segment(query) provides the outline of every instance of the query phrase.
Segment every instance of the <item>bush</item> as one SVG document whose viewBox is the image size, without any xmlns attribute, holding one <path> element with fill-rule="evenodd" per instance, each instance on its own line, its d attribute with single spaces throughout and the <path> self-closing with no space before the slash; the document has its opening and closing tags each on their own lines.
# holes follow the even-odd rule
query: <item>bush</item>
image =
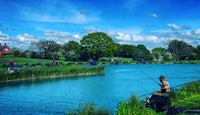
<svg viewBox="0 0 200 115">
<path fill-rule="evenodd" d="M 149 108 L 146 108 L 144 104 L 145 103 L 142 103 L 139 99 L 139 98 L 134 95 L 127 101 L 122 101 L 118 106 L 117 114 L 120 115 L 152 115 L 159 114 Z"/>
</svg>

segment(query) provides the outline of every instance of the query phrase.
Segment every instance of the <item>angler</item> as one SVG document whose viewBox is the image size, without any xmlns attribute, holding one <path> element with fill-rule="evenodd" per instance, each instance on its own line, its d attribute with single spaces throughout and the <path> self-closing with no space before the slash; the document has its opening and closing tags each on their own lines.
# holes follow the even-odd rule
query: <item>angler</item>
<svg viewBox="0 0 200 115">
<path fill-rule="evenodd" d="M 149 97 L 146 102 L 146 106 L 151 108 L 155 110 L 157 112 L 162 112 L 168 110 L 171 105 L 170 98 L 169 99 L 170 95 L 169 97 L 170 91 L 170 86 L 165 76 L 161 75 L 159 78 L 161 84 L 158 85 L 160 85 L 160 89 L 156 92 L 154 93 L 150 96 Z"/>
</svg>

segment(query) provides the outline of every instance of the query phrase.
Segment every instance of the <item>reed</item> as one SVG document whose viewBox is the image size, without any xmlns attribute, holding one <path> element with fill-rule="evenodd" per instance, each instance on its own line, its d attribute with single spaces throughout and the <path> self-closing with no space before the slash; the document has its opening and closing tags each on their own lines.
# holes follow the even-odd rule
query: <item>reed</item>
<svg viewBox="0 0 200 115">
<path fill-rule="evenodd" d="M 95 107 L 95 104 L 93 103 L 89 104 L 85 103 L 84 105 L 79 104 L 79 106 L 77 110 L 70 110 L 65 114 L 68 115 L 110 115 L 110 112 L 107 110 L 99 107 Z"/>
<path fill-rule="evenodd" d="M 104 68 L 103 66 L 89 68 L 85 68 L 81 66 L 77 65 L 72 65 L 74 66 L 56 66 L 58 67 L 50 66 L 42 66 L 30 68 L 23 69 L 18 71 L 0 71 L 0 81 L 6 81 L 19 80 L 23 80 L 36 79 L 43 78 L 60 77 L 72 76 L 85 75 L 102 74 L 103 74 Z"/>
</svg>

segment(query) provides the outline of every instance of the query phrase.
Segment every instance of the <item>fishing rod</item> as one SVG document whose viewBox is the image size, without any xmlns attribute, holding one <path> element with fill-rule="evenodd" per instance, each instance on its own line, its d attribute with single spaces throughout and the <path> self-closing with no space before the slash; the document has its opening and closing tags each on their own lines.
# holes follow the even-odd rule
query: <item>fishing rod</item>
<svg viewBox="0 0 200 115">
<path fill-rule="evenodd" d="M 191 82 L 185 83 L 171 87 L 171 89 L 178 87 L 179 87 L 190 84 L 191 83 L 193 83 L 200 82 L 200 80 L 195 80 L 197 81 L 193 81 Z"/>
<path fill-rule="evenodd" d="M 200 77 L 180 77 L 182 78 L 178 77 L 180 78 L 167 78 L 170 79 L 186 79 L 195 78 L 193 79 L 198 78 L 200 79 Z"/>
<path fill-rule="evenodd" d="M 138 67 L 136 66 L 137 69 L 141 72 L 147 76 L 157 84 L 160 85 L 160 83 L 158 82 L 152 77 L 147 73 Z"/>
<path fill-rule="evenodd" d="M 175 87 L 179 87 L 190 84 L 191 83 L 193 83 L 200 82 L 200 80 L 195 81 L 191 82 L 190 82 L 179 85 L 171 87 L 170 89 L 173 90 L 181 90 L 191 92 L 195 91 L 196 92 L 200 92 L 200 90 L 189 90 L 179 89 L 175 89 Z M 155 91 L 153 92 L 147 93 L 139 96 L 139 97 L 143 97 L 147 95 L 155 93 Z"/>
<path fill-rule="evenodd" d="M 200 92 L 200 90 L 191 90 L 179 89 L 174 89 L 174 88 L 171 90 L 180 90 L 190 92 Z"/>
</svg>

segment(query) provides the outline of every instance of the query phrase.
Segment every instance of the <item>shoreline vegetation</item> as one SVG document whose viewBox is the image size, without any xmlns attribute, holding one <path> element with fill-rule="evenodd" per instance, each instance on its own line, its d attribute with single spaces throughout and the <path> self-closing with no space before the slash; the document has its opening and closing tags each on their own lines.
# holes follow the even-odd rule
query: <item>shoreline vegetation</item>
<svg viewBox="0 0 200 115">
<path fill-rule="evenodd" d="M 171 106 L 174 107 L 180 107 L 184 110 L 182 111 L 193 110 L 199 110 L 200 106 L 199 101 L 200 103 L 200 94 L 199 90 L 200 88 L 200 80 L 199 80 L 187 84 L 179 88 L 179 90 L 173 90 L 170 95 L 171 100 L 172 104 Z M 136 95 L 132 95 L 131 97 L 124 101 L 123 99 L 117 106 L 117 109 L 115 114 L 120 115 L 164 115 L 167 113 L 161 112 L 158 113 L 153 110 L 149 108 L 145 107 L 145 105 Z M 81 105 L 79 103 L 78 109 L 72 110 L 68 110 L 66 114 L 67 115 L 107 115 L 114 114 L 105 108 L 100 107 L 96 106 L 93 102 L 91 103 L 85 103 Z M 184 113 L 178 113 L 181 115 L 187 115 L 187 114 L 183 112 Z"/>
<path fill-rule="evenodd" d="M 77 66 L 64 67 L 66 66 L 52 67 L 40 67 L 29 69 L 24 70 L 6 71 L 0 71 L 0 82 L 11 82 L 20 81 L 37 80 L 53 78 L 62 78 L 67 77 L 80 76 L 84 76 L 97 75 L 104 74 L 104 66 L 100 66 L 88 68 L 86 68 L 76 65 Z"/>
<path fill-rule="evenodd" d="M 59 66 L 55 66 L 52 64 L 52 60 L 48 59 L 36 59 L 20 57 L 15 57 L 11 55 L 7 55 L 9 56 L 0 57 L 0 82 L 12 82 L 16 81 L 35 80 L 39 79 L 56 78 L 65 77 L 82 76 L 95 75 L 100 74 L 104 74 L 104 66 L 107 65 L 114 64 L 114 58 L 107 58 L 105 57 L 98 60 L 96 65 L 95 66 L 89 65 L 89 62 L 79 62 L 75 61 L 75 62 L 72 61 L 56 60 L 59 64 Z M 148 64 L 200 64 L 200 60 L 181 60 L 183 61 L 178 61 L 172 62 L 174 61 L 164 62 L 158 62 L 154 61 L 150 62 L 145 62 Z M 140 64 L 140 62 L 132 59 L 130 58 L 117 58 L 119 64 Z M 20 68 L 19 70 L 12 71 L 7 71 L 8 65 L 9 67 L 9 61 L 13 59 L 16 64 L 16 66 Z"/>
</svg>

